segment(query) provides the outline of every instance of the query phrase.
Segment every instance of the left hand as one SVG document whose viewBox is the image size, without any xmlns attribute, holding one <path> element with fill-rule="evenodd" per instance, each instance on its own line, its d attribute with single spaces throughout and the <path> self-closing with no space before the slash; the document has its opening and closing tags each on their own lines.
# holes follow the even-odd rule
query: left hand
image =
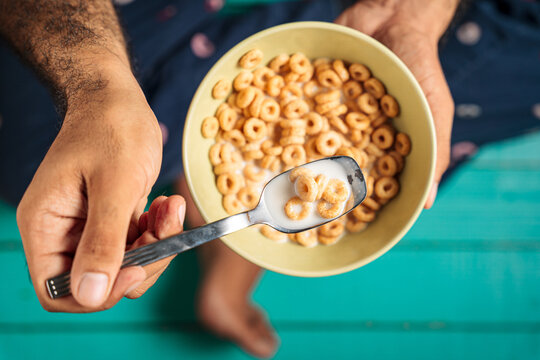
<svg viewBox="0 0 540 360">
<path fill-rule="evenodd" d="M 346 10 L 337 18 L 335 22 L 358 30 L 376 39 L 385 45 L 397 55 L 408 67 L 416 78 L 423 90 L 432 111 L 436 133 L 437 145 L 437 155 L 435 177 L 428 198 L 424 207 L 429 208 L 433 205 L 440 180 L 448 166 L 450 158 L 450 142 L 454 110 L 454 104 L 438 58 L 438 41 L 447 26 L 440 27 L 444 21 L 437 23 L 430 19 L 425 21 L 407 16 L 406 10 L 411 11 L 415 9 L 404 9 L 398 6 L 388 6 L 379 1 L 361 1 Z"/>
</svg>

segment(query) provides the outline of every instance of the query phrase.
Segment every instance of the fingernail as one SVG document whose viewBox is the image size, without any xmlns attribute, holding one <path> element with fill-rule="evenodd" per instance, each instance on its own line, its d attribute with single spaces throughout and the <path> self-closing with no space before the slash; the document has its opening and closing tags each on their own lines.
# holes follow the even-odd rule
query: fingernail
<svg viewBox="0 0 540 360">
<path fill-rule="evenodd" d="M 78 290 L 78 297 L 84 301 L 84 305 L 91 306 L 98 306 L 102 304 L 107 291 L 108 283 L 108 276 L 103 273 L 99 273 L 89 272 L 83 274 Z"/>
<path fill-rule="evenodd" d="M 124 295 L 127 295 L 128 294 L 139 287 L 143 282 L 144 281 L 140 281 L 138 282 L 137 282 L 127 289 Z"/>
<path fill-rule="evenodd" d="M 183 226 L 184 221 L 185 217 L 186 209 L 186 205 L 184 201 L 179 207 L 178 212 L 180 223 Z"/>
<path fill-rule="evenodd" d="M 432 205 L 433 205 L 437 195 L 438 189 L 438 183 L 433 183 L 429 193 L 427 203 L 429 209 Z"/>
</svg>

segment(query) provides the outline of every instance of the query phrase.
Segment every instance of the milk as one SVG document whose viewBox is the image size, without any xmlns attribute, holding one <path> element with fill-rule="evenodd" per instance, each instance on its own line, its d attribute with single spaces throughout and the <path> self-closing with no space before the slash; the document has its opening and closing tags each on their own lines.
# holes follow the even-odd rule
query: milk
<svg viewBox="0 0 540 360">
<path fill-rule="evenodd" d="M 290 181 L 289 176 L 290 171 L 278 176 L 268 183 L 263 195 L 265 203 L 269 213 L 272 218 L 272 222 L 285 228 L 292 229 L 300 229 L 313 227 L 325 222 L 332 220 L 321 217 L 317 210 L 318 201 L 311 203 L 312 208 L 309 215 L 305 218 L 301 220 L 292 220 L 285 214 L 284 207 L 288 200 L 296 196 L 294 183 Z M 347 199 L 343 203 L 343 208 L 348 202 L 351 195 L 351 187 L 347 179 L 347 174 L 345 170 L 339 162 L 328 159 L 314 162 L 300 166 L 310 170 L 316 175 L 323 174 L 329 179 L 337 179 L 346 184 L 347 192 Z M 346 210 L 341 208 L 340 215 Z"/>
</svg>

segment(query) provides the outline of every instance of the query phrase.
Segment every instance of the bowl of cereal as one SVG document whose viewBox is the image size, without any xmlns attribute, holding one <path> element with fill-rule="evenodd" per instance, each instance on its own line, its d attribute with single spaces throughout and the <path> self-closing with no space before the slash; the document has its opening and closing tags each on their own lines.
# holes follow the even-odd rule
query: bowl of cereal
<svg viewBox="0 0 540 360">
<path fill-rule="evenodd" d="M 195 202 L 206 221 L 214 221 L 255 207 L 264 184 L 275 175 L 313 160 L 338 155 L 350 156 L 359 164 L 366 180 L 367 196 L 363 203 L 348 214 L 317 229 L 294 235 L 279 233 L 266 226 L 249 228 L 227 236 L 221 239 L 235 252 L 262 267 L 288 275 L 312 277 L 334 275 L 361 267 L 385 253 L 403 237 L 417 219 L 427 198 L 435 167 L 435 135 L 432 118 L 425 96 L 410 71 L 390 50 L 375 40 L 355 30 L 335 24 L 318 22 L 299 22 L 277 26 L 260 32 L 239 43 L 222 57 L 207 74 L 194 96 L 186 119 L 183 143 L 183 159 L 186 178 Z M 325 183 L 317 182 L 319 194 L 328 190 Z M 312 174 L 314 180 L 320 175 L 333 177 L 322 169 L 319 174 Z M 320 200 L 332 205 L 330 194 Z"/>
</svg>

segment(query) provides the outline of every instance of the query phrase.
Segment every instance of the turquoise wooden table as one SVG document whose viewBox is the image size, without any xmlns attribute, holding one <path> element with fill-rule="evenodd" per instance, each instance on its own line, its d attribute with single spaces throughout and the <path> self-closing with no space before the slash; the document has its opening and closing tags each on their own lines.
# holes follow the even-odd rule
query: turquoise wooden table
<svg viewBox="0 0 540 360">
<path fill-rule="evenodd" d="M 267 272 L 255 294 L 255 300 L 265 307 L 283 342 L 276 359 L 536 359 L 540 359 L 540 134 L 536 133 L 483 148 L 475 159 L 457 171 L 441 190 L 435 208 L 423 213 L 414 227 L 396 247 L 375 262 L 350 273 L 329 278 L 311 279 L 295 278 Z M 198 275 L 194 256 L 191 252 L 179 256 L 153 289 L 138 301 L 123 300 L 117 307 L 102 313 L 81 315 L 48 313 L 41 309 L 30 284 L 15 220 L 14 209 L 0 203 L 0 270 L 3 280 L 0 301 L 0 359 L 111 359 L 115 358 L 144 359 L 245 359 L 249 358 L 233 345 L 216 339 L 202 331 L 196 324 L 193 313 L 193 295 Z"/>
</svg>

